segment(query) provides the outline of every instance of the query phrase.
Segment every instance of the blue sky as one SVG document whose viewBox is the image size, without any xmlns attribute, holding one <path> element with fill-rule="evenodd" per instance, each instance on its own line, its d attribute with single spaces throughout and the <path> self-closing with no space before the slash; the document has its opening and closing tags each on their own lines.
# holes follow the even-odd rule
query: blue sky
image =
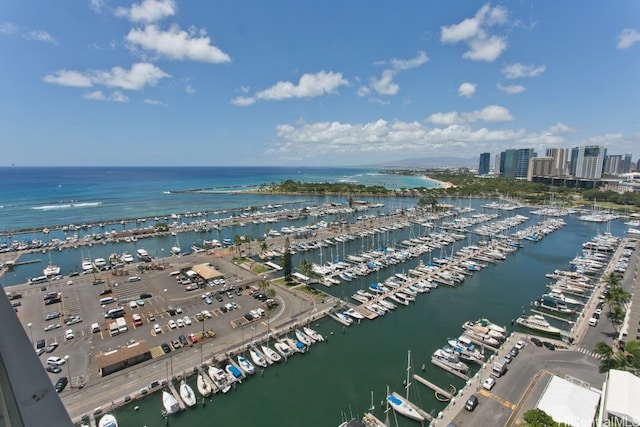
<svg viewBox="0 0 640 427">
<path fill-rule="evenodd" d="M 607 146 L 609 154 L 633 153 L 636 160 L 640 150 L 640 2 L 631 0 L 609 2 L 581 1 L 516 1 L 497 3 L 466 1 L 279 1 L 141 0 L 133 2 L 98 0 L 61 2 L 46 0 L 11 0 L 0 2 L 0 137 L 2 165 L 366 165 L 403 159 L 448 156 L 472 158 L 485 151 L 494 155 L 507 148 L 533 148 L 542 156 L 546 148 L 596 144 Z"/>
</svg>

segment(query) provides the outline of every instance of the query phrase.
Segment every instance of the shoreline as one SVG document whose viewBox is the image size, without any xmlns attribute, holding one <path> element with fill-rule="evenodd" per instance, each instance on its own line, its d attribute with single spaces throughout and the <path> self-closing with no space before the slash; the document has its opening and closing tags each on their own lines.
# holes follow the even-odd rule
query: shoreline
<svg viewBox="0 0 640 427">
<path fill-rule="evenodd" d="M 423 178 L 436 183 L 441 186 L 438 188 L 446 189 L 453 188 L 457 188 L 457 186 L 449 182 L 435 179 L 427 175 L 424 175 Z"/>
</svg>

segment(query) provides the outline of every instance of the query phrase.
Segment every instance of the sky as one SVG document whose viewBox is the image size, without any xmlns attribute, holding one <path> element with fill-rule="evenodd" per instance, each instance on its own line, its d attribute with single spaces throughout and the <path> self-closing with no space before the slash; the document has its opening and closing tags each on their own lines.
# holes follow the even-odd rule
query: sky
<svg viewBox="0 0 640 427">
<path fill-rule="evenodd" d="M 640 154 L 640 2 L 633 0 L 602 2 L 585 0 L 484 2 L 464 0 L 347 1 L 271 0 L 141 0 L 130 2 L 111 0 L 4 0 L 0 6 L 0 165 L 41 166 L 207 166 L 350 166 L 389 164 L 406 159 L 453 157 L 472 159 L 487 151 L 493 156 L 506 149 L 532 148 L 542 157 L 546 148 L 603 145 L 610 154 L 632 153 L 634 162 Z"/>
</svg>

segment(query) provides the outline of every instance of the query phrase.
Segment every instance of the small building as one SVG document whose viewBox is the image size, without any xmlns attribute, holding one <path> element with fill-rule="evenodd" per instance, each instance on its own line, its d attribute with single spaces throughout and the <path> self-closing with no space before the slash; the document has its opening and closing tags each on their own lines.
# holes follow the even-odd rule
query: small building
<svg viewBox="0 0 640 427">
<path fill-rule="evenodd" d="M 214 268 L 208 263 L 201 264 L 195 265 L 189 271 L 193 272 L 199 276 L 204 280 L 209 280 L 219 278 L 223 276 L 223 274 Z M 186 274 L 192 277 L 189 273 Z"/>
<path fill-rule="evenodd" d="M 611 425 L 628 426 L 640 425 L 640 408 L 637 400 L 640 395 L 640 378 L 629 372 L 617 370 L 610 370 L 603 386 L 603 391 L 599 413 L 600 419 L 597 425 Z"/>
<path fill-rule="evenodd" d="M 552 417 L 554 421 L 575 427 L 590 426 L 595 418 L 600 398 L 600 392 L 590 387 L 589 385 L 572 378 L 570 380 L 553 375 L 537 404 L 538 409 L 542 410 Z"/>
<path fill-rule="evenodd" d="M 151 359 L 151 353 L 148 344 L 144 339 L 131 344 L 108 352 L 102 352 L 96 355 L 96 362 L 98 366 L 99 372 L 102 377 L 145 361 Z"/>
</svg>

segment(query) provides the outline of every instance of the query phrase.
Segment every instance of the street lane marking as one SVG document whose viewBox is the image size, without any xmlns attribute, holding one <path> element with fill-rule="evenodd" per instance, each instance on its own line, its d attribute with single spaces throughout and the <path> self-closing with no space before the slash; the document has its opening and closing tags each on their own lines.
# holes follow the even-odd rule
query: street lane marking
<svg viewBox="0 0 640 427">
<path fill-rule="evenodd" d="M 482 389 L 477 393 L 483 396 L 488 397 L 496 401 L 502 405 L 512 410 L 515 409 L 516 405 L 490 392 L 485 389 Z"/>
</svg>

